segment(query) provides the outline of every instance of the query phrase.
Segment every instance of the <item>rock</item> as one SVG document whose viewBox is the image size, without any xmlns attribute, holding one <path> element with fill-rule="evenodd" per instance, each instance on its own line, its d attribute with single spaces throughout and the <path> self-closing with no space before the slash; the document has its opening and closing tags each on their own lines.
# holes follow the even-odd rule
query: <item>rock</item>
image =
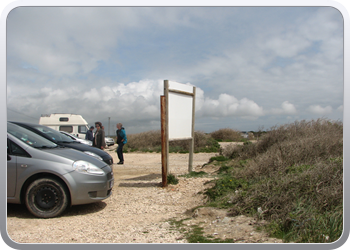
<svg viewBox="0 0 350 250">
<path fill-rule="evenodd" d="M 222 220 L 222 223 L 227 223 L 231 222 L 231 219 L 227 217 L 223 217 L 225 218 Z"/>
</svg>

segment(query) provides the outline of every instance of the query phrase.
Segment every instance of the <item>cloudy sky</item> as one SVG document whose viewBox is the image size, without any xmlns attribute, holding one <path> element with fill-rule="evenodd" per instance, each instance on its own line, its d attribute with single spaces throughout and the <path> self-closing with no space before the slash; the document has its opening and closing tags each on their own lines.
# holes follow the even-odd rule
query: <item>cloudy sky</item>
<svg viewBox="0 0 350 250">
<path fill-rule="evenodd" d="M 331 7 L 17 7 L 10 12 L 7 19 L 7 120 L 25 121 L 37 123 L 41 114 L 60 113 L 71 113 L 80 114 L 91 124 L 100 120 L 106 127 L 110 116 L 112 133 L 117 122 L 122 122 L 128 133 L 136 133 L 160 128 L 160 97 L 163 93 L 163 81 L 167 80 L 197 86 L 195 130 L 211 132 L 221 128 L 231 128 L 244 131 L 267 129 L 273 126 L 306 119 L 328 118 L 334 120 L 343 120 L 343 85 L 344 81 L 343 48 L 343 20 L 341 12 Z"/>
</svg>

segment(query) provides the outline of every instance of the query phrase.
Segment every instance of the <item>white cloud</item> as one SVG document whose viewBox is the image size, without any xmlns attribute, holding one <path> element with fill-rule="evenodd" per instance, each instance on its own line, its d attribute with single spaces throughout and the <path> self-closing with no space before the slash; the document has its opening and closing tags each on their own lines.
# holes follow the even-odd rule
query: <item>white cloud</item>
<svg viewBox="0 0 350 250">
<path fill-rule="evenodd" d="M 138 82 L 133 82 L 126 84 L 120 83 L 114 87 L 104 86 L 83 90 L 74 87 L 67 89 L 56 89 L 49 87 L 43 88 L 37 92 L 29 93 L 22 97 L 10 96 L 9 101 L 9 105 L 19 110 L 25 110 L 29 102 L 31 107 L 39 106 L 42 113 L 69 112 L 82 114 L 84 117 L 92 114 L 109 117 L 111 115 L 119 117 L 127 116 L 130 119 L 158 119 L 160 111 L 160 96 L 163 95 L 163 80 L 143 80 Z M 248 119 L 252 119 L 264 115 L 263 108 L 248 98 L 243 98 L 239 100 L 233 96 L 226 94 L 220 94 L 217 100 L 205 96 L 202 88 L 196 87 L 196 112 L 199 117 L 231 117 L 238 116 Z"/>
<path fill-rule="evenodd" d="M 283 37 L 277 36 L 270 39 L 266 41 L 265 48 L 266 49 L 270 50 L 272 52 L 277 56 L 282 57 L 291 57 L 295 56 L 301 51 L 308 47 L 311 43 L 309 41 L 302 37 L 295 36 L 295 34 L 291 33 L 290 33 Z"/>
<path fill-rule="evenodd" d="M 330 106 L 322 107 L 319 105 L 312 105 L 310 106 L 309 106 L 307 110 L 312 113 L 315 114 L 323 116 L 321 115 L 327 115 L 331 113 L 332 111 L 332 107 Z"/>
<path fill-rule="evenodd" d="M 339 29 L 342 29 L 342 25 L 339 25 L 339 18 L 342 18 L 339 11 L 335 8 L 319 8 L 314 15 L 311 15 L 299 20 L 300 24 L 299 29 L 299 33 L 307 38 L 307 39 L 315 41 L 326 40 L 331 37 L 339 31 Z"/>
<path fill-rule="evenodd" d="M 246 98 L 239 100 L 233 96 L 226 94 L 220 94 L 218 99 L 213 99 L 208 97 L 204 97 L 201 90 L 197 95 L 196 110 L 199 117 L 232 117 L 237 116 L 248 119 L 254 119 L 264 114 L 262 106 L 261 107 L 253 101 Z"/>
<path fill-rule="evenodd" d="M 342 105 L 338 107 L 337 110 L 338 111 L 344 112 L 343 111 L 343 105 Z"/>
<path fill-rule="evenodd" d="M 297 114 L 297 110 L 296 110 L 295 106 L 287 101 L 286 101 L 281 104 L 281 108 L 272 108 L 270 112 L 271 114 L 276 115 L 293 115 Z"/>
</svg>

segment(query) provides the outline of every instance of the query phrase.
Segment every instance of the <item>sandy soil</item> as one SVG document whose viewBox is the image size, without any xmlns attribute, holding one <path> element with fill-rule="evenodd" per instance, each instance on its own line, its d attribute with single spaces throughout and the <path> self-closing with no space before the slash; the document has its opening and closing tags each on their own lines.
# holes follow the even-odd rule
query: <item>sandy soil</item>
<svg viewBox="0 0 350 250">
<path fill-rule="evenodd" d="M 253 226 L 264 221 L 258 222 L 254 219 L 243 216 L 233 217 L 227 217 L 226 211 L 210 208 L 201 208 L 194 211 L 191 209 L 205 203 L 205 197 L 198 193 L 206 188 L 205 183 L 211 178 L 187 178 L 179 177 L 179 184 L 161 188 L 161 155 L 156 153 L 124 153 L 125 165 L 113 164 L 115 183 L 111 197 L 103 201 L 93 204 L 70 207 L 61 217 L 46 219 L 41 219 L 34 217 L 27 211 L 25 206 L 20 205 L 8 204 L 7 231 L 10 238 L 16 243 L 188 243 L 183 235 L 170 225 L 169 220 L 173 218 L 178 219 L 191 218 L 185 222 L 187 226 L 194 224 L 202 226 L 206 234 L 216 237 L 235 239 L 237 243 L 256 242 L 281 242 L 280 240 L 269 238 L 263 233 L 257 232 Z M 188 173 L 188 154 L 170 154 L 169 165 L 169 172 L 178 175 Z M 195 170 L 212 172 L 216 170 L 209 167 L 202 167 L 215 153 L 201 153 L 194 155 L 193 166 Z M 115 151 L 115 145 L 105 150 L 113 157 L 115 162 L 119 162 Z"/>
</svg>

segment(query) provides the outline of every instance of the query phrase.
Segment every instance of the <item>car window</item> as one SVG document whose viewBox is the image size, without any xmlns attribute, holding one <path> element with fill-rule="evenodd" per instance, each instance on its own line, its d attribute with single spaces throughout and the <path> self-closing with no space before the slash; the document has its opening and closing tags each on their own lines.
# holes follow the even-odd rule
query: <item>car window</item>
<svg viewBox="0 0 350 250">
<path fill-rule="evenodd" d="M 31 157 L 27 152 L 15 143 L 10 140 L 8 140 L 8 146 L 7 144 L 8 150 L 8 154 L 10 155 L 26 157 Z"/>
<path fill-rule="evenodd" d="M 50 148 L 57 147 L 57 144 L 54 143 L 48 140 L 43 137 L 38 135 L 35 133 L 31 131 L 11 123 L 7 123 L 7 132 L 30 146 L 37 148 Z"/>
<path fill-rule="evenodd" d="M 85 134 L 87 133 L 88 129 L 88 127 L 84 125 L 79 125 L 78 128 L 78 133 Z"/>
<path fill-rule="evenodd" d="M 36 125 L 38 126 L 33 126 L 34 129 L 36 129 L 41 132 L 44 133 L 55 141 L 60 142 L 71 142 L 75 141 L 68 136 L 61 133 L 60 132 L 48 127 L 40 125 Z"/>
</svg>

